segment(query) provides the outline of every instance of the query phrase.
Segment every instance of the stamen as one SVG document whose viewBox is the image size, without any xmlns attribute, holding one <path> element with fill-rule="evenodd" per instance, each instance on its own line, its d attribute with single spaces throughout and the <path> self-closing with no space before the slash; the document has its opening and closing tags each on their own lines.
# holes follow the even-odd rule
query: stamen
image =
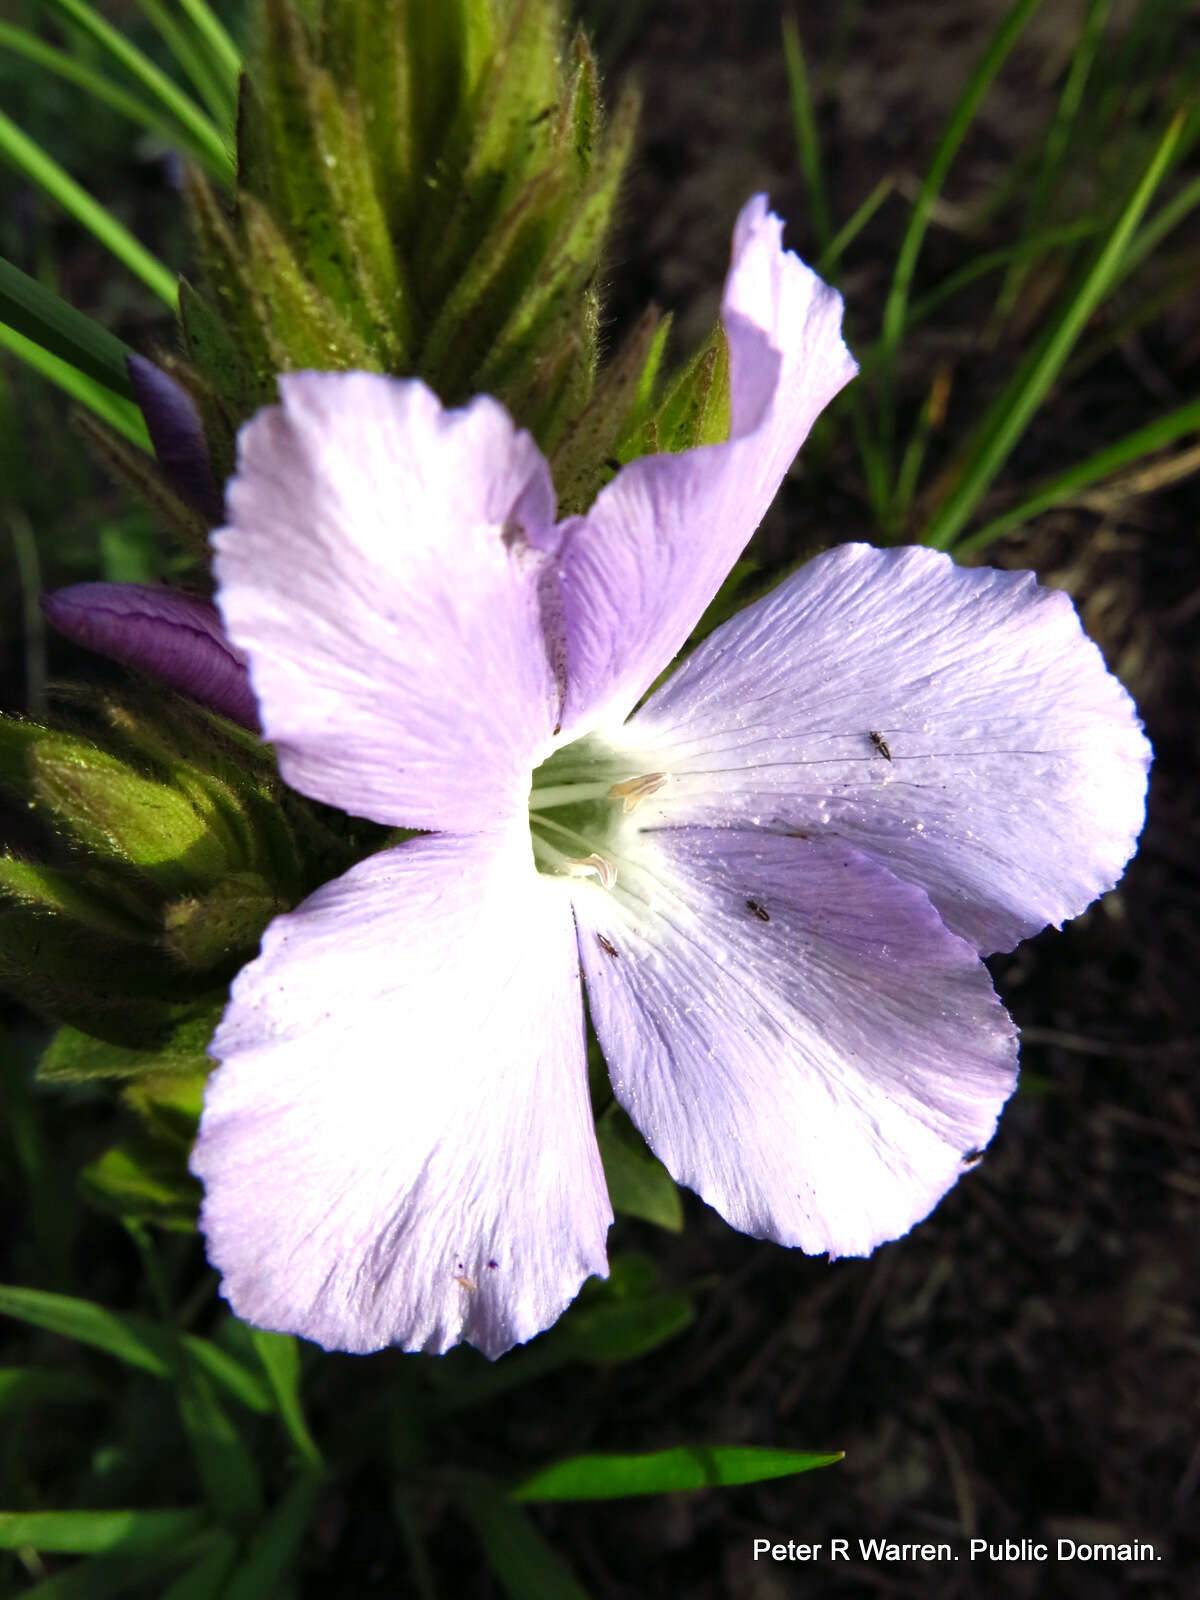
<svg viewBox="0 0 1200 1600">
<path fill-rule="evenodd" d="M 663 787 L 667 780 L 667 775 L 662 772 L 656 772 L 629 779 L 613 784 L 607 793 L 607 798 L 623 800 L 623 813 L 628 814 L 633 812 L 641 800 L 655 793 Z"/>
<path fill-rule="evenodd" d="M 616 867 L 596 851 L 584 858 L 580 859 L 567 858 L 566 863 L 569 870 L 580 875 L 593 873 L 598 877 L 602 887 L 610 891 L 615 885 L 617 878 Z"/>
</svg>

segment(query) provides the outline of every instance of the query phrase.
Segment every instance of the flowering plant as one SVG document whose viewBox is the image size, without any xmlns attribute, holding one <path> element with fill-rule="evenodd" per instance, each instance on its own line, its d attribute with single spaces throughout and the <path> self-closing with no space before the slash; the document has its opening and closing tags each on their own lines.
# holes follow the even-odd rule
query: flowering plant
<svg viewBox="0 0 1200 1600">
<path fill-rule="evenodd" d="M 921 545 L 897 545 L 926 434 L 913 438 L 875 545 L 835 544 L 734 613 L 726 583 L 819 415 L 854 377 L 838 294 L 782 244 L 783 225 L 759 195 L 737 217 L 719 327 L 694 359 L 665 380 L 667 322 L 650 311 L 603 361 L 598 273 L 635 119 L 631 96 L 604 119 L 587 41 L 562 49 L 555 5 L 261 3 L 240 96 L 236 174 L 206 136 L 185 181 L 198 273 L 178 291 L 183 352 L 92 354 L 112 393 L 73 389 L 97 415 L 84 428 L 112 474 L 142 497 L 183 550 L 172 585 L 104 580 L 56 589 L 42 609 L 65 638 L 120 665 L 116 687 L 75 689 L 48 714 L 0 720 L 0 777 L 26 813 L 22 846 L 0 860 L 0 978 L 57 1026 L 38 1069 L 45 1084 L 116 1080 L 141 1129 L 86 1168 L 87 1194 L 122 1216 L 155 1274 L 145 1223 L 202 1236 L 229 1306 L 217 1343 L 170 1335 L 182 1415 L 219 1527 L 247 1539 L 263 1499 L 209 1386 L 279 1415 L 306 1475 L 322 1463 L 299 1407 L 299 1335 L 333 1350 L 438 1353 L 464 1341 L 493 1359 L 559 1323 L 537 1346 L 480 1376 L 464 1353 L 424 1366 L 433 1415 L 558 1359 L 625 1360 L 678 1330 L 691 1314 L 608 1240 L 615 1213 L 680 1226 L 679 1183 L 746 1234 L 830 1257 L 864 1255 L 913 1228 L 982 1156 L 1016 1080 L 1017 1036 L 982 959 L 1077 914 L 1117 882 L 1140 834 L 1150 751 L 1131 702 L 1061 594 L 1020 573 L 961 565 L 941 550 L 969 510 L 966 472 Z M 802 1470 L 831 1458 L 784 1451 L 771 1461 L 654 1462 L 661 1488 Z M 0 1294 L 0 1308 L 59 1329 L 91 1326 L 79 1308 Z M 1145 180 L 1121 217 L 1132 229 L 1150 196 Z M 291 1516 L 307 1518 L 315 1479 L 304 1475 Z M 477 1483 L 470 1504 L 482 1527 L 496 1507 Z M 1157 149 L 1147 176 L 1165 171 L 1178 129 Z"/>
</svg>

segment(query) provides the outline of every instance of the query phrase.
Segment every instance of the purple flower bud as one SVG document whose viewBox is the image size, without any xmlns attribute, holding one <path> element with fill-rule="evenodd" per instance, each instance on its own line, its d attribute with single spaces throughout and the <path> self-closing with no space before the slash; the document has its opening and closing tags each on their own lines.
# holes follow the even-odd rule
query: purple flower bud
<svg viewBox="0 0 1200 1600">
<path fill-rule="evenodd" d="M 129 583 L 94 582 L 70 586 L 42 596 L 42 609 L 53 626 L 74 642 L 151 677 L 253 731 L 258 731 L 257 708 L 243 656 L 229 643 L 216 610 L 210 603 L 172 590 Z"/>
<path fill-rule="evenodd" d="M 211 526 L 223 520 L 222 498 L 213 475 L 206 438 L 197 408 L 187 391 L 159 367 L 139 355 L 128 356 L 127 367 L 136 402 L 143 413 L 158 462 L 172 489 L 186 504 L 200 513 Z"/>
</svg>

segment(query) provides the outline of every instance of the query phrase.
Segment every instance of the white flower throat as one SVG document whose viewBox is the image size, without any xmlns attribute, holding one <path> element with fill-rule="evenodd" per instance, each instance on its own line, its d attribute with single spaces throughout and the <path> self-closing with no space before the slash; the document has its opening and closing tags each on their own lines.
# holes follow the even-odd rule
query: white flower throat
<svg viewBox="0 0 1200 1600">
<path fill-rule="evenodd" d="M 665 786 L 669 776 L 661 771 L 630 774 L 628 758 L 591 735 L 561 748 L 534 771 L 529 801 L 531 838 L 538 871 L 551 876 L 595 876 L 605 889 L 612 889 L 617 881 L 623 823 L 642 802 Z"/>
</svg>

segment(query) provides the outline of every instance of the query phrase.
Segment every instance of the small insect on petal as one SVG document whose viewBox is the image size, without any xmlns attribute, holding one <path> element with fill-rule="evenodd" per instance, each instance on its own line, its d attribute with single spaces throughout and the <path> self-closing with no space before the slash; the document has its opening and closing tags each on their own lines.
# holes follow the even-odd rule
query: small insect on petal
<svg viewBox="0 0 1200 1600">
<path fill-rule="evenodd" d="M 612 959 L 619 959 L 619 950 L 602 934 L 597 934 L 597 941 L 604 952 Z"/>
<path fill-rule="evenodd" d="M 767 910 L 758 902 L 751 898 L 746 898 L 745 903 L 746 909 L 752 913 L 757 919 L 765 923 L 771 922 L 770 916 Z"/>
<path fill-rule="evenodd" d="M 889 746 L 880 732 L 872 730 L 869 734 L 870 739 L 877 753 L 890 762 L 892 758 Z"/>
</svg>

